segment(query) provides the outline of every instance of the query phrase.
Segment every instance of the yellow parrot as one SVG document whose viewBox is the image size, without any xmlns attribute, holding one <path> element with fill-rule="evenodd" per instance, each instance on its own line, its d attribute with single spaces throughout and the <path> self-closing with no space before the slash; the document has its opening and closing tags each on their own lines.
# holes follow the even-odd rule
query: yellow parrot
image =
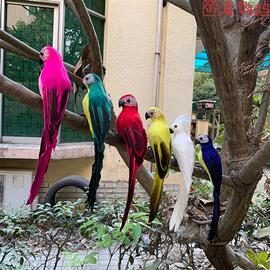
<svg viewBox="0 0 270 270">
<path fill-rule="evenodd" d="M 161 199 L 161 194 L 162 196 L 164 178 L 165 178 L 168 172 L 172 152 L 171 147 L 171 138 L 168 124 L 162 112 L 159 108 L 155 107 L 150 107 L 145 114 L 145 118 L 146 120 L 150 118 L 152 120 L 148 130 L 148 137 L 150 145 L 153 151 L 156 165 L 154 176 L 154 181 L 150 198 L 150 207 L 149 222 L 151 222 L 155 219 Z"/>
</svg>

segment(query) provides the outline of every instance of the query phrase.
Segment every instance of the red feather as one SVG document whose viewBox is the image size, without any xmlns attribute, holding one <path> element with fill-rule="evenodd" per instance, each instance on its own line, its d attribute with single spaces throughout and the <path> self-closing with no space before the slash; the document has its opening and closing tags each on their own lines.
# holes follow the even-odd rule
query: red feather
<svg viewBox="0 0 270 270">
<path fill-rule="evenodd" d="M 129 162 L 129 185 L 126 206 L 120 230 L 122 230 L 126 222 L 134 193 L 136 180 L 136 173 L 138 169 L 142 166 L 147 148 L 147 137 L 142 121 L 138 112 L 137 106 L 124 106 L 122 111 L 117 119 L 117 130 L 120 136 L 124 141 L 126 143 L 127 151 L 130 157 Z M 136 101 L 135 97 L 131 95 L 127 95 L 120 98 L 122 99 L 128 96 L 132 98 Z"/>
</svg>

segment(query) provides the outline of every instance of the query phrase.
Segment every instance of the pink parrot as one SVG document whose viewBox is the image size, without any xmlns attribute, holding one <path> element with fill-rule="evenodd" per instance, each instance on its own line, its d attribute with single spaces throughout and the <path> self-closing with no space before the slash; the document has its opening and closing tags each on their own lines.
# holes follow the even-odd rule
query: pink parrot
<svg viewBox="0 0 270 270">
<path fill-rule="evenodd" d="M 37 195 L 46 173 L 51 156 L 52 150 L 56 147 L 59 128 L 64 116 L 64 114 L 72 87 L 62 59 L 59 53 L 53 48 L 49 46 L 45 46 L 40 52 L 40 59 L 44 65 L 39 78 L 39 88 L 43 103 L 43 115 L 44 125 L 42 135 L 38 162 L 34 180 L 31 187 L 27 204 L 31 204 Z"/>
</svg>

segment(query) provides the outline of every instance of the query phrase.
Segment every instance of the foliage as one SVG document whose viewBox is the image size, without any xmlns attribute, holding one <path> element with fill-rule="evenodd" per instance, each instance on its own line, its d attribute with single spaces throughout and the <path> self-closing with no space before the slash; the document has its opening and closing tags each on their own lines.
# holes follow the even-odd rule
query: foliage
<svg viewBox="0 0 270 270">
<path fill-rule="evenodd" d="M 211 74 L 204 73 L 200 73 L 196 72 L 195 74 L 193 90 L 193 100 L 198 101 L 198 100 L 207 99 L 218 101 L 218 97 L 216 91 L 215 85 L 212 77 Z"/>
<path fill-rule="evenodd" d="M 92 213 L 86 209 L 81 209 L 81 205 L 79 201 L 75 203 L 67 202 L 59 202 L 53 207 L 38 205 L 37 211 L 14 214 L 2 211 L 0 215 L 1 224 L 0 227 L 0 241 L 1 243 L 0 254 L 1 269 L 34 269 L 50 269 L 52 262 L 55 268 L 62 256 L 66 256 L 69 260 L 67 264 L 75 269 L 84 269 L 87 265 L 96 263 L 97 250 L 107 249 L 110 255 L 109 266 L 112 258 L 115 254 L 119 254 L 119 265 L 123 264 L 124 256 L 128 254 L 128 258 L 125 264 L 130 265 L 134 264 L 135 257 L 140 257 L 143 264 L 149 263 L 149 258 L 158 258 L 163 256 L 168 250 L 164 246 L 168 237 L 163 231 L 165 225 L 156 219 L 150 227 L 147 223 L 148 219 L 147 211 L 149 206 L 145 203 L 135 203 L 134 206 L 135 211 L 131 212 L 127 223 L 123 230 L 119 231 L 121 219 L 119 214 L 124 212 L 124 201 L 106 202 L 102 203 L 98 211 Z M 164 255 L 164 261 L 159 264 L 167 263 Z M 83 258 L 81 252 L 87 253 Z M 45 258 L 44 263 L 40 258 Z M 39 261 L 41 265 L 36 265 Z"/>
<path fill-rule="evenodd" d="M 270 261 L 269 254 L 265 251 L 261 251 L 257 253 L 252 250 L 249 250 L 247 253 L 248 258 L 257 266 L 261 268 L 259 269 L 269 270 L 270 268 Z"/>
<path fill-rule="evenodd" d="M 83 204 L 79 201 L 74 203 L 68 202 L 59 202 L 53 207 L 39 205 L 36 211 L 31 212 L 23 211 L 16 213 L 1 211 L 0 216 L 0 254 L 1 270 L 20 269 L 52 269 L 57 266 L 61 258 L 65 257 L 65 266 L 74 269 L 88 269 L 89 265 L 97 264 L 97 254 L 102 250 L 107 250 L 109 255 L 108 268 L 114 256 L 118 256 L 118 268 L 123 267 L 127 269 L 137 268 L 148 269 L 169 269 L 180 265 L 186 269 L 208 269 L 208 266 L 199 266 L 194 256 L 198 256 L 198 249 L 194 243 L 179 242 L 178 235 L 168 231 L 168 221 L 165 217 L 157 219 L 149 226 L 148 221 L 148 203 L 139 201 L 134 203 L 125 228 L 120 232 L 121 215 L 124 210 L 125 202 L 121 200 L 116 200 L 112 202 L 103 201 L 93 213 L 84 208 Z M 255 202 L 252 206 L 240 232 L 235 239 L 235 246 L 239 246 L 242 240 L 250 241 L 248 249 L 254 249 L 253 257 L 261 262 L 263 255 L 259 255 L 262 249 L 254 246 L 254 242 L 258 243 L 262 241 L 269 243 L 269 235 L 259 240 L 258 235 L 259 230 L 268 227 L 270 223 L 269 216 L 269 203 L 264 195 L 258 195 Z M 208 200 L 212 191 L 211 182 L 194 178 L 191 198 L 203 198 Z"/>
<path fill-rule="evenodd" d="M 270 241 L 269 234 L 264 236 L 263 234 L 262 236 L 261 230 L 270 226 L 270 202 L 268 198 L 266 197 L 265 193 L 259 193 L 254 196 L 254 201 L 250 207 L 248 213 L 248 214 L 243 223 L 241 228 L 240 233 L 251 241 L 259 240 L 260 239 L 264 238 L 266 241 L 268 245 L 270 245 Z"/>
</svg>

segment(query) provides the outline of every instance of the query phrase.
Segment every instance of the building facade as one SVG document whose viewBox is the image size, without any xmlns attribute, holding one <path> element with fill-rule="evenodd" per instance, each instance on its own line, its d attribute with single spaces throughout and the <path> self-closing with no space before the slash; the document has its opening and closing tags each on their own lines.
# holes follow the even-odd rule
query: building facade
<svg viewBox="0 0 270 270">
<path fill-rule="evenodd" d="M 190 15 L 170 4 L 163 6 L 163 1 L 157 0 L 84 0 L 93 21 L 101 46 L 104 65 L 106 69 L 105 85 L 113 100 L 113 104 L 117 104 L 119 97 L 128 92 L 134 94 L 138 100 L 140 114 L 143 116 L 146 109 L 153 105 L 161 107 L 170 123 L 179 115 L 183 113 L 191 114 L 195 48 L 196 44 L 196 26 L 194 18 Z M 0 94 L 0 206 L 9 207 L 15 207 L 27 198 L 38 156 L 40 137 L 43 125 L 42 115 Z M 86 42 L 86 37 L 78 21 L 62 0 L 37 1 L 33 0 L 24 1 L 2 0 L 1 5 L 1 28 L 18 38 L 37 50 L 49 43 L 59 50 L 63 56 L 65 62 L 75 65 Z M 76 132 L 63 125 L 60 132 L 58 145 L 52 157 L 46 177 L 39 196 L 41 202 L 46 191 L 57 180 L 69 175 L 80 175 L 90 179 L 91 167 L 94 157 L 94 150 L 90 139 L 87 135 Z M 38 93 L 38 87 L 37 83 L 40 67 L 34 62 L 1 50 L 0 63 L 0 72 L 15 81 L 21 83 L 30 89 Z M 101 187 L 99 196 L 112 197 L 115 192 L 126 193 L 124 189 L 118 188 L 119 184 L 127 181 L 128 170 L 115 149 L 107 146 L 105 156 Z M 82 97 L 79 92 L 78 102 L 74 105 L 74 99 L 71 95 L 68 106 L 69 110 L 81 113 L 82 109 L 80 103 Z M 178 177 L 176 173 L 168 178 L 167 183 L 173 185 Z M 17 203 L 12 199 L 17 193 Z M 119 114 L 119 109 L 115 105 L 115 112 Z M 148 123 L 144 122 L 146 129 Z"/>
</svg>

